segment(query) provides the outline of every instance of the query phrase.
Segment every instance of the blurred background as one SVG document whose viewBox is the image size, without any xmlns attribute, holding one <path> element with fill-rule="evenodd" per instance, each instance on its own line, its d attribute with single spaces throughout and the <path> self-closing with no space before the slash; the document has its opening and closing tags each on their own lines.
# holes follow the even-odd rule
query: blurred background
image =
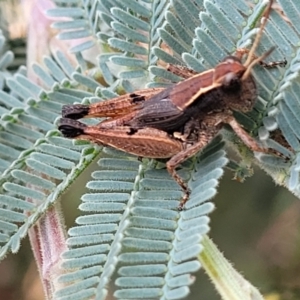
<svg viewBox="0 0 300 300">
<path fill-rule="evenodd" d="M 254 175 L 243 183 L 232 180 L 233 173 L 226 171 L 219 188 L 219 192 L 213 200 L 217 208 L 211 215 L 211 227 L 210 236 L 238 271 L 263 292 L 266 300 L 293 300 L 300 299 L 300 237 L 299 233 L 300 215 L 300 201 L 285 189 L 274 185 L 272 179 L 256 168 Z M 19 253 L 15 255 L 10 255 L 0 263 L 0 300 L 44 300 L 44 295 L 35 263 L 33 259 L 28 239 L 24 239 Z M 7 46 L 16 54 L 15 69 L 21 64 L 26 65 L 26 35 L 27 31 L 25 6 L 30 12 L 30 7 L 35 1 L 0 0 L 0 27 L 5 34 L 8 42 Z M 80 196 L 84 191 L 85 182 L 89 179 L 85 172 L 79 179 L 76 188 L 66 194 L 61 200 L 68 228 L 72 226 L 79 212 L 77 208 L 80 202 Z M 191 288 L 191 293 L 188 299 L 218 300 L 220 299 L 202 269 L 196 275 L 196 281 Z"/>
</svg>

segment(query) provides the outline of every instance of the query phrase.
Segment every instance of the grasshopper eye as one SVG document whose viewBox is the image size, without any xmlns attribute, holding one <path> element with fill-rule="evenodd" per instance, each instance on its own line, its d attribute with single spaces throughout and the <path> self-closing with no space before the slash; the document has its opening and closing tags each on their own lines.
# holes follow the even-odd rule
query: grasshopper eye
<svg viewBox="0 0 300 300">
<path fill-rule="evenodd" d="M 68 118 L 76 120 L 85 117 L 89 112 L 89 107 L 88 105 L 76 104 L 74 105 L 64 105 L 62 108 L 62 114 L 63 118 Z"/>
<path fill-rule="evenodd" d="M 222 89 L 228 91 L 237 92 L 241 87 L 241 81 L 240 79 L 241 75 L 233 72 L 231 72 L 225 75 L 222 84 Z"/>
<path fill-rule="evenodd" d="M 65 118 L 63 118 L 59 120 L 58 130 L 62 133 L 64 137 L 73 138 L 74 138 L 82 134 L 84 134 L 84 130 L 86 127 L 86 125 L 80 122 L 71 119 Z"/>
</svg>

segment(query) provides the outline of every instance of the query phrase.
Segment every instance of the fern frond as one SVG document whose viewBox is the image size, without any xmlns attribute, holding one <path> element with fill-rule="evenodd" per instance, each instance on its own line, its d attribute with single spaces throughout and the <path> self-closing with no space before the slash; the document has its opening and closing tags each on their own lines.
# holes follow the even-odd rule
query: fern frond
<svg viewBox="0 0 300 300">
<path fill-rule="evenodd" d="M 6 79 L 6 86 L 11 90 L 15 91 L 13 95 L 8 92 L 1 91 L 2 101 L 5 107 L 10 108 L 1 118 L 0 143 L 1 167 L 3 171 L 0 181 L 2 186 L 1 197 L 3 215 L 1 219 L 6 225 L 1 232 L 6 238 L 2 240 L 0 254 L 2 259 L 8 251 L 16 252 L 20 245 L 20 240 L 25 237 L 29 229 L 47 210 L 63 191 L 81 172 L 98 153 L 92 146 L 74 146 L 71 142 L 57 136 L 57 132 L 53 130 L 53 123 L 60 114 L 62 105 L 81 101 L 82 97 L 90 96 L 94 93 L 77 91 L 79 84 L 95 90 L 101 86 L 93 80 L 82 75 L 73 69 L 62 55 L 58 53 L 60 67 L 55 61 L 49 58 L 45 58 L 46 69 L 38 65 L 34 67 L 41 81 L 47 86 L 54 89 L 48 92 L 31 82 L 22 75 L 18 74 Z M 7 231 L 5 227 L 14 228 L 14 231 Z M 76 168 L 75 163 L 80 163 Z M 12 207 L 10 203 L 16 203 Z M 73 78 L 78 79 L 76 83 Z"/>
<path fill-rule="evenodd" d="M 73 20 L 54 23 L 54 27 L 64 30 L 58 37 L 62 39 L 69 39 L 85 37 L 89 37 L 93 41 L 85 41 L 81 44 L 72 48 L 71 51 L 76 53 L 78 60 L 81 52 L 91 47 L 96 36 L 103 41 L 103 50 L 99 59 L 100 63 L 99 65 L 105 79 L 108 84 L 112 84 L 118 78 L 125 80 L 134 78 L 141 79 L 146 82 L 148 75 L 147 69 L 149 65 L 155 63 L 155 58 L 149 51 L 153 45 L 161 43 L 156 34 L 156 28 L 161 25 L 158 21 L 158 15 L 163 20 L 164 11 L 168 1 L 161 1 L 151 4 L 146 1 L 129 1 L 125 3 L 117 1 L 102 0 L 104 1 L 85 1 L 81 4 L 74 4 L 71 0 L 68 7 L 61 7 L 48 11 L 48 14 L 53 17 L 61 17 L 66 15 L 73 17 Z M 90 17 L 87 21 L 83 22 L 85 14 Z M 111 49 L 121 49 L 116 54 Z M 156 24 L 152 24 L 151 20 L 155 20 Z M 97 32 L 99 27 L 102 32 Z M 107 50 L 107 45 L 112 48 L 108 49 Z M 148 47 L 142 44 L 148 44 Z"/>
<path fill-rule="evenodd" d="M 299 134 L 295 129 L 299 124 L 299 99 L 298 95 L 299 86 L 298 79 L 300 68 L 299 62 L 300 58 L 300 52 L 294 48 L 297 43 L 297 37 L 299 44 L 300 33 L 295 16 L 290 9 L 299 11 L 299 4 L 293 1 L 282 1 L 282 7 L 284 12 L 294 26 L 288 26 L 283 22 L 277 14 L 272 14 L 270 21 L 267 25 L 266 30 L 266 36 L 278 46 L 280 52 L 288 56 L 288 65 L 284 72 L 278 73 L 278 71 L 268 72 L 268 76 L 273 78 L 267 77 L 266 72 L 259 79 L 265 87 L 264 101 L 264 110 L 260 109 L 261 118 L 256 119 L 261 122 L 258 132 L 260 138 L 267 146 L 277 150 L 290 160 L 288 161 L 278 158 L 274 161 L 267 155 L 259 155 L 257 156 L 263 168 L 274 178 L 276 182 L 284 185 L 296 195 L 299 197 L 299 190 L 300 184 L 298 176 L 298 154 Z M 272 131 L 278 127 L 282 131 L 283 137 L 273 137 Z M 278 54 L 275 59 L 280 59 Z M 270 85 L 270 80 L 275 83 Z"/>
<path fill-rule="evenodd" d="M 80 285 L 82 295 L 91 295 L 93 287 L 97 281 L 97 286 L 94 290 L 94 297 L 101 299 L 107 292 L 107 284 L 110 280 L 114 269 L 121 265 L 119 272 L 120 276 L 115 283 L 120 287 L 115 293 L 116 298 L 141 298 L 136 295 L 146 292 L 148 298 L 157 298 L 162 292 L 166 298 L 177 293 L 184 297 L 189 291 L 188 287 L 192 282 L 187 274 L 198 269 L 200 265 L 195 258 L 201 249 L 199 244 L 202 235 L 208 231 L 208 219 L 206 215 L 213 210 L 214 205 L 208 201 L 215 195 L 219 177 L 223 174 L 222 168 L 227 162 L 220 137 L 195 161 L 191 161 L 186 164 L 186 170 L 181 175 L 185 177 L 191 176 L 190 183 L 193 192 L 184 212 L 180 213 L 176 210 L 181 192 L 176 184 L 163 169 L 152 170 L 151 164 L 141 164 L 134 158 L 127 159 L 106 157 L 102 158 L 98 162 L 100 169 L 92 174 L 92 181 L 88 182 L 87 187 L 94 193 L 87 193 L 82 197 L 83 203 L 79 207 L 87 215 L 79 217 L 76 222 L 78 226 L 69 230 L 70 237 L 68 241 L 70 248 L 64 255 L 65 260 L 63 267 L 68 270 L 67 274 L 60 277 L 60 281 L 68 286 L 55 294 L 60 300 L 66 295 L 76 295 Z M 84 281 L 89 283 L 83 288 L 80 280 L 84 274 Z M 187 172 L 194 166 L 195 170 L 190 176 Z M 78 268 L 83 271 L 78 273 Z"/>
<path fill-rule="evenodd" d="M 98 1 L 92 1 L 88 0 L 78 1 L 69 0 L 61 2 L 56 2 L 57 8 L 53 9 L 47 11 L 48 16 L 58 18 L 65 17 L 65 21 L 58 21 L 53 23 L 53 27 L 62 31 L 57 37 L 63 40 L 75 40 L 84 39 L 82 42 L 72 47 L 70 50 L 72 53 L 76 53 L 84 51 L 91 48 L 95 45 L 95 38 L 99 25 L 99 19 L 97 15 L 97 9 Z"/>
<path fill-rule="evenodd" d="M 175 295 L 179 298 L 185 297 L 189 291 L 190 279 L 185 275 L 198 269 L 200 264 L 194 259 L 202 249 L 199 245 L 202 235 L 208 231 L 207 214 L 213 209 L 213 205 L 207 201 L 215 195 L 215 188 L 222 173 L 222 167 L 227 163 L 219 140 L 199 156 L 200 164 L 186 163 L 181 171 L 182 178 L 190 178 L 189 185 L 192 191 L 191 199 L 186 203 L 186 211 L 179 214 L 172 209 L 177 205 L 180 193 L 177 186 L 163 170 L 155 170 L 144 164 L 137 164 L 134 169 L 124 172 L 122 165 L 128 164 L 128 160 L 117 161 L 109 159 L 100 160 L 101 169 L 96 182 L 93 173 L 93 180 L 86 185 L 98 193 L 84 195 L 82 199 L 90 202 L 80 206 L 88 215 L 77 220 L 78 226 L 70 230 L 71 237 L 68 242 L 71 249 L 65 253 L 66 261 L 64 267 L 70 272 L 60 278 L 67 286 L 58 292 L 57 296 L 63 299 L 64 295 L 74 295 L 81 288 L 82 297 L 93 295 L 101 300 L 107 293 L 107 283 L 120 262 L 119 277 L 116 282 L 119 288 L 115 293 L 116 298 L 171 298 Z M 167 63 L 186 64 L 191 68 L 199 72 L 214 66 L 224 57 L 233 53 L 237 48 L 249 46 L 257 30 L 253 28 L 267 4 L 263 1 L 252 10 L 242 1 L 232 3 L 232 6 L 224 6 L 221 1 L 212 2 L 192 1 L 185 2 L 173 1 L 170 6 L 165 7 L 166 22 L 159 18 L 156 39 L 167 44 L 173 55 L 158 46 L 153 47 L 154 64 L 158 59 Z M 112 1 L 100 1 L 108 8 L 101 18 L 117 32 L 113 37 L 106 36 L 105 40 L 112 47 L 119 46 L 121 54 L 103 54 L 100 58 L 100 64 L 112 83 L 114 77 L 136 79 L 148 68 L 157 81 L 147 86 L 162 86 L 181 79 L 162 68 L 139 59 L 137 55 L 146 55 L 147 48 L 139 46 L 140 41 L 151 46 L 152 39 L 144 39 L 140 31 L 147 31 L 144 23 L 139 21 L 133 9 L 133 16 L 129 15 L 119 2 L 116 7 Z M 280 89 L 282 79 L 288 71 L 278 69 L 265 71 L 257 67 L 254 75 L 259 85 L 260 97 L 254 111 L 247 115 L 236 114 L 236 116 L 247 129 L 262 136 L 262 124 L 268 131 L 274 129 L 274 120 L 265 113 L 270 110 L 272 95 L 277 95 Z M 258 158 L 262 163 L 262 167 L 272 172 L 278 183 L 279 176 L 288 171 L 290 164 L 281 159 L 262 155 Z M 273 24 L 278 16 L 276 12 L 271 14 L 271 19 L 257 53 L 262 53 L 281 40 L 282 36 L 272 41 Z M 294 159 L 292 151 L 274 140 L 265 141 L 280 153 Z M 98 251 L 108 256 L 106 260 L 96 259 L 93 246 L 99 243 L 104 246 Z M 119 74 L 112 71 L 114 67 L 108 63 L 135 70 Z M 283 56 L 283 49 L 279 48 L 271 55 L 270 60 L 280 60 Z M 286 43 L 292 56 L 295 36 Z M 203 9 L 198 20 L 194 12 L 195 7 Z M 85 276 L 83 282 L 75 275 L 77 268 L 81 269 L 78 276 Z M 72 265 L 79 257 L 86 257 L 80 264 Z M 292 28 L 285 24 L 281 29 L 288 31 Z M 74 249 L 79 249 L 76 258 L 72 257 Z M 138 27 L 139 31 L 135 34 L 130 28 Z M 134 43 L 138 45 L 137 51 L 132 51 Z M 109 248 L 104 247 L 111 242 L 114 247 Z M 105 212 L 112 212 L 100 220 Z M 119 243 L 123 245 L 123 249 L 119 249 Z M 196 36 L 191 38 L 195 30 Z M 125 26 L 128 22 L 132 27 Z M 91 233 L 84 237 L 85 232 Z"/>
<path fill-rule="evenodd" d="M 130 80 L 134 86 L 134 82 L 139 82 L 139 87 L 146 84 L 149 79 L 148 68 L 156 63 L 157 59 L 150 50 L 156 45 L 160 45 L 161 40 L 157 34 L 157 28 L 159 28 L 164 20 L 164 13 L 169 7 L 168 1 L 153 1 L 151 4 L 146 1 L 132 1 L 128 8 L 124 8 L 123 2 L 118 1 L 116 6 L 110 9 L 110 14 L 105 17 L 109 21 L 109 25 L 115 32 L 114 36 L 107 38 L 107 42 L 109 46 L 120 50 L 120 53 L 112 54 L 109 57 L 108 54 L 103 54 L 108 59 L 104 62 L 101 58 L 102 62 L 101 68 L 105 68 L 106 71 L 110 70 L 111 74 L 117 78 Z M 108 62 L 111 62 L 110 68 L 108 68 Z"/>
<path fill-rule="evenodd" d="M 60 51 L 44 59 L 43 66 L 35 64 L 34 69 L 43 88 L 31 82 L 24 75 L 24 68 L 13 76 L 5 71 L 13 58 L 9 51 L 2 55 L 0 61 L 0 126 L 0 166 L 1 170 L 0 221 L 0 259 L 10 251 L 16 252 L 28 231 L 100 152 L 99 168 L 87 184 L 89 192 L 82 196 L 81 215 L 76 221 L 77 225 L 69 230 L 68 249 L 63 255 L 64 274 L 58 279 L 62 287 L 56 294 L 56 299 L 84 299 L 91 298 L 104 299 L 108 293 L 108 284 L 117 271 L 115 298 L 160 298 L 164 299 L 183 298 L 189 293 L 189 286 L 193 281 L 190 275 L 201 267 L 196 258 L 202 250 L 201 242 L 203 235 L 208 232 L 209 214 L 215 207 L 209 200 L 216 194 L 216 187 L 227 162 L 221 138 L 217 138 L 201 153 L 183 164 L 180 174 L 188 183 L 192 193 L 183 212 L 176 211 L 182 192 L 159 162 L 148 160 L 141 162 L 132 156 L 109 149 L 100 149 L 87 143 L 75 144 L 59 136 L 53 124 L 60 115 L 62 105 L 77 102 L 90 103 L 116 96 L 120 86 L 125 92 L 148 86 L 166 86 L 182 79 L 164 69 L 165 63 L 184 64 L 198 72 L 211 68 L 238 48 L 249 46 L 258 29 L 254 28 L 267 3 L 263 0 L 251 10 L 245 1 L 229 1 L 227 6 L 221 0 L 211 1 L 194 0 L 180 1 L 118 0 L 80 1 L 57 1 L 59 7 L 47 13 L 52 16 L 72 18 L 54 24 L 61 32 L 60 39 L 85 39 L 72 48 L 78 62 L 76 69 Z M 255 155 L 256 160 L 277 182 L 285 185 L 296 194 L 300 195 L 298 154 L 300 114 L 298 102 L 300 86 L 297 82 L 299 67 L 299 30 L 298 20 L 299 4 L 297 0 L 279 0 L 289 21 L 285 22 L 277 12 L 272 12 L 257 54 L 263 53 L 274 45 L 279 45 L 268 59 L 277 61 L 286 56 L 288 63 L 287 69 L 265 70 L 257 66 L 254 72 L 259 92 L 259 99 L 253 111 L 247 115 L 236 113 L 236 118 L 265 145 L 287 158 L 270 155 Z M 90 70 L 83 52 L 91 47 L 100 41 L 102 47 L 95 73 Z M 225 131 L 225 138 L 242 148 L 231 131 Z M 273 136 L 276 127 L 281 129 L 283 135 Z M 0 52 L 4 42 L 0 35 Z"/>
</svg>

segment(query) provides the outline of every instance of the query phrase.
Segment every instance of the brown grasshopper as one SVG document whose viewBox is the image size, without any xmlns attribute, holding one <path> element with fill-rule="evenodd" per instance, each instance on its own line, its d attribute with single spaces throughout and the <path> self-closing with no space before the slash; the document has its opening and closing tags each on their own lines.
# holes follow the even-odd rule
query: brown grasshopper
<svg viewBox="0 0 300 300">
<path fill-rule="evenodd" d="M 59 129 L 65 137 L 74 138 L 81 140 L 89 140 L 98 144 L 112 147 L 141 157 L 156 158 L 169 158 L 166 164 L 167 170 L 180 186 L 184 192 L 180 207 L 188 200 L 190 192 L 188 186 L 176 172 L 176 168 L 187 159 L 202 149 L 217 135 L 224 124 L 229 124 L 242 141 L 253 151 L 267 152 L 267 150 L 260 147 L 254 138 L 249 135 L 233 117 L 233 111 L 247 112 L 251 111 L 257 98 L 257 90 L 254 78 L 251 74 L 253 66 L 259 63 L 266 67 L 273 67 L 279 65 L 285 65 L 286 61 L 267 64 L 262 61 L 271 53 L 273 48 L 257 58 L 254 53 L 260 41 L 273 1 L 271 0 L 265 10 L 265 15 L 251 49 L 238 49 L 234 56 L 228 56 L 214 68 L 199 74 L 174 66 L 170 66 L 170 70 L 186 78 L 186 79 L 165 89 L 147 89 L 128 94 L 106 101 L 89 105 L 65 105 L 62 110 L 62 118 L 59 124 Z M 94 126 L 88 126 L 76 120 L 83 117 L 105 117 L 108 118 Z M 246 61 L 242 63 L 243 54 L 248 54 Z"/>
</svg>

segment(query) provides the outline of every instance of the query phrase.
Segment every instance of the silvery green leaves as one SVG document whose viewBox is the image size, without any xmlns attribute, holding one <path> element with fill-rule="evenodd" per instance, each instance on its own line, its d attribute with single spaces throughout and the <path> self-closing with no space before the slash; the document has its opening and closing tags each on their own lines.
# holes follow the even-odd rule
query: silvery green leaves
<svg viewBox="0 0 300 300">
<path fill-rule="evenodd" d="M 0 86 L 8 88 L 0 91 L 1 126 L 0 131 L 1 202 L 0 215 L 0 253 L 2 258 L 10 251 L 16 252 L 28 231 L 48 210 L 68 187 L 72 187 L 76 178 L 101 153 L 98 170 L 91 174 L 80 208 L 82 214 L 76 221 L 76 226 L 70 229 L 67 244 L 70 249 L 63 254 L 64 275 L 58 280 L 64 287 L 57 291 L 56 299 L 71 297 L 75 299 L 106 298 L 112 277 L 116 276 L 116 288 L 114 296 L 121 299 L 136 298 L 155 298 L 170 299 L 186 297 L 193 281 L 190 276 L 201 267 L 196 256 L 202 251 L 201 240 L 209 228 L 209 214 L 214 208 L 211 198 L 215 195 L 220 176 L 227 161 L 221 140 L 217 138 L 205 151 L 182 166 L 181 174 L 189 183 L 192 193 L 185 211 L 180 213 L 176 210 L 181 192 L 164 169 L 164 164 L 148 160 L 140 161 L 126 154 L 85 144 L 76 145 L 60 136 L 53 124 L 61 112 L 62 104 L 88 103 L 112 97 L 120 86 L 127 92 L 146 86 L 165 86 L 182 79 L 166 70 L 166 63 L 185 65 L 199 72 L 213 67 L 228 54 L 233 54 L 237 47 L 249 47 L 257 31 L 253 27 L 267 1 L 261 1 L 251 8 L 246 1 L 209 1 L 148 1 L 115 0 L 81 1 L 60 1 L 61 6 L 49 12 L 51 16 L 63 18 L 52 25 L 60 31 L 59 38 L 77 41 L 70 47 L 78 62 L 76 66 L 60 51 L 43 60 L 43 65 L 33 65 L 40 84 L 28 80 L 23 69 L 13 76 L 5 71 L 12 60 L 11 52 L 3 52 L 0 61 Z M 265 70 L 255 67 L 255 77 L 259 86 L 259 98 L 255 109 L 249 114 L 236 116 L 246 129 L 260 137 L 261 141 L 287 158 L 265 155 L 258 156 L 261 166 L 280 183 L 284 184 L 295 193 L 299 195 L 299 159 L 297 155 L 299 145 L 299 86 L 297 82 L 299 66 L 299 26 L 295 11 L 300 11 L 298 0 L 278 0 L 289 23 L 276 11 L 272 12 L 258 53 L 263 53 L 271 47 L 277 47 L 268 60 L 289 60 L 285 69 Z M 94 57 L 96 62 L 91 71 L 84 53 L 94 47 L 99 50 Z M 286 141 L 272 136 L 278 126 Z M 1 50 L 4 42 L 0 37 Z"/>
</svg>

